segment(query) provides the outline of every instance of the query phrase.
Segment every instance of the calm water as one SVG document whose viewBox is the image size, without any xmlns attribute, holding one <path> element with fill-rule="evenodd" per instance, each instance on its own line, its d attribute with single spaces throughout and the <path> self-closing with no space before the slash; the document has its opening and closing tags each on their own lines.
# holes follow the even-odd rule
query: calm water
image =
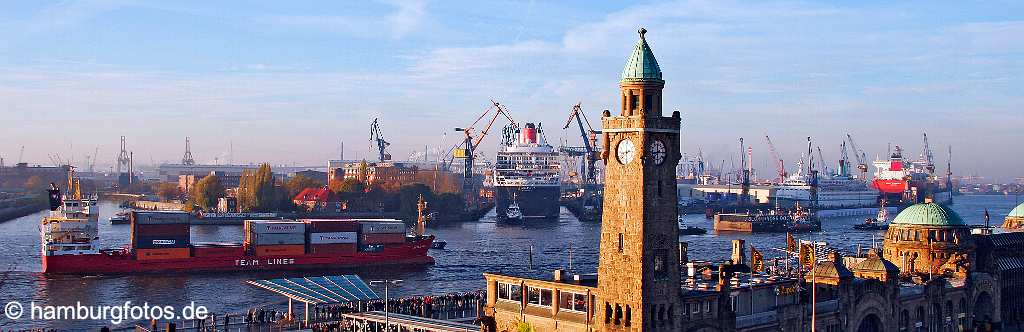
<svg viewBox="0 0 1024 332">
<path fill-rule="evenodd" d="M 429 232 L 448 242 L 446 250 L 431 250 L 437 262 L 434 266 L 402 269 L 390 268 L 284 273 L 279 272 L 153 276 L 91 277 L 41 276 L 38 224 L 43 212 L 0 224 L 0 269 L 12 271 L 0 293 L 0 304 L 15 300 L 25 303 L 29 301 L 52 305 L 69 305 L 79 301 L 87 305 L 119 305 L 127 301 L 180 307 L 193 301 L 217 313 L 238 312 L 257 306 L 281 306 L 283 298 L 244 284 L 244 280 L 290 276 L 337 274 L 357 274 L 365 279 L 388 278 L 405 279 L 405 286 L 393 291 L 400 296 L 476 290 L 485 287 L 481 272 L 496 272 L 547 278 L 553 269 L 568 266 L 570 246 L 573 253 L 573 268 L 580 273 L 596 272 L 599 222 L 580 222 L 563 209 L 559 222 L 541 225 L 511 225 L 494 223 L 493 213 L 476 222 L 431 226 Z M 719 235 L 685 236 L 680 239 L 689 243 L 691 259 L 720 260 L 730 257 L 730 240 L 741 238 L 761 249 L 769 257 L 776 255 L 768 248 L 785 246 L 785 234 L 730 234 Z M 865 217 L 847 217 L 825 220 L 821 233 L 803 235 L 852 252 L 860 245 L 867 247 L 883 232 L 853 231 L 851 226 Z M 984 209 L 989 208 L 994 225 L 1001 224 L 1003 216 L 1016 205 L 1014 196 L 960 196 L 953 207 L 970 224 L 983 224 Z M 104 247 L 120 247 L 128 242 L 129 225 L 108 225 L 104 220 L 118 211 L 116 204 L 105 202 L 101 204 L 100 240 Z M 241 226 L 192 226 L 193 241 L 240 241 Z M 111 324 L 104 322 L 30 322 L 22 320 L 10 325 L 0 314 L 0 330 L 14 328 L 49 327 L 65 330 L 92 329 Z M 701 215 L 687 215 L 684 223 L 710 229 L 712 224 Z M 529 269 L 531 244 L 533 248 L 533 270 Z"/>
</svg>

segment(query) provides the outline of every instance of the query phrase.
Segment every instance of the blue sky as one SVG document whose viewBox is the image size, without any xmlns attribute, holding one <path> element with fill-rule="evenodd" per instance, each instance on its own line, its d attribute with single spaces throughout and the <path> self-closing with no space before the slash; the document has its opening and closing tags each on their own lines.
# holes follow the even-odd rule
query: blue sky
<svg viewBox="0 0 1024 332">
<path fill-rule="evenodd" d="M 617 107 L 617 79 L 642 25 L 666 78 L 665 107 L 683 112 L 685 151 L 701 148 L 711 161 L 732 158 L 740 136 L 755 144 L 755 165 L 769 173 L 764 135 L 769 133 L 787 160 L 797 160 L 805 136 L 812 136 L 832 160 L 845 133 L 850 132 L 870 157 L 884 153 L 888 143 L 900 144 L 917 155 L 921 132 L 927 132 L 942 164 L 946 145 L 954 146 L 954 171 L 1007 179 L 1024 175 L 1024 109 L 1024 4 L 1007 1 L 949 2 L 789 2 L 685 1 L 677 2 L 561 1 L 431 2 L 409 1 L 110 1 L 4 1 L 0 13 L 0 114 L 5 121 L 0 154 L 10 164 L 24 144 L 26 161 L 47 164 L 51 153 L 80 161 L 99 146 L 99 165 L 112 163 L 122 134 L 141 163 L 180 160 L 185 136 L 192 136 L 194 157 L 203 162 L 224 161 L 233 142 L 235 161 L 318 164 L 338 155 L 339 140 L 346 141 L 346 157 L 369 157 L 368 123 L 379 116 L 394 155 L 401 158 L 424 146 L 454 145 L 452 127 L 468 125 L 494 99 L 505 104 L 519 121 L 545 122 L 549 140 L 578 137 L 560 129 L 572 105 L 579 101 L 594 121 L 602 109 Z M 494 136 L 484 146 L 493 149 Z"/>
</svg>

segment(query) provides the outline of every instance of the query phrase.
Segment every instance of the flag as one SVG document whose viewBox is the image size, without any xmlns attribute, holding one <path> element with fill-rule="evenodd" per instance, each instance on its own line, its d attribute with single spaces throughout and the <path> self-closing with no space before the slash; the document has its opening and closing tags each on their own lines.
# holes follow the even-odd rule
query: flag
<svg viewBox="0 0 1024 332">
<path fill-rule="evenodd" d="M 750 246 L 751 252 L 751 266 L 752 272 L 759 272 L 757 273 L 763 272 L 764 269 L 763 254 L 759 251 L 752 245 Z"/>
<path fill-rule="evenodd" d="M 795 240 L 792 235 L 792 234 L 787 232 L 787 239 L 786 237 L 787 245 L 787 251 L 792 252 L 798 251 L 797 250 L 797 245 Z"/>
<path fill-rule="evenodd" d="M 802 266 L 808 270 L 812 269 L 814 265 L 816 260 L 814 250 L 814 245 L 807 243 L 800 243 L 799 250 L 799 261 Z"/>
</svg>

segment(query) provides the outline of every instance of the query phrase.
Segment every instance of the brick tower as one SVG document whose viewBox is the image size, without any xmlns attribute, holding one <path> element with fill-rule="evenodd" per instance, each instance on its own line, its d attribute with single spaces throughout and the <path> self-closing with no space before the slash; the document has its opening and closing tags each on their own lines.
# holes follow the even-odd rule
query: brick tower
<svg viewBox="0 0 1024 332">
<path fill-rule="evenodd" d="M 602 331 L 669 331 L 678 323 L 680 287 L 675 169 L 680 158 L 680 115 L 675 111 L 670 118 L 662 116 L 662 91 L 664 84 L 661 71 L 645 38 L 646 29 L 639 29 L 640 37 L 623 71 L 620 83 L 621 97 L 621 113 L 613 117 L 607 110 L 602 118 L 605 171 L 604 204 L 598 273 L 597 321 Z"/>
</svg>

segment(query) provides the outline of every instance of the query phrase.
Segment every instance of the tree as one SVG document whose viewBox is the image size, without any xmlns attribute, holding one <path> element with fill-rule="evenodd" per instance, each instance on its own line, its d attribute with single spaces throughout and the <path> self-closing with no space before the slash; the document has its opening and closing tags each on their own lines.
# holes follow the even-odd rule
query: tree
<svg viewBox="0 0 1024 332">
<path fill-rule="evenodd" d="M 337 193 L 361 193 L 366 191 L 366 185 L 359 180 L 355 179 L 345 179 L 343 180 L 332 180 L 330 186 L 329 186 L 331 190 Z"/>
<path fill-rule="evenodd" d="M 405 185 L 399 189 L 399 210 L 400 214 L 406 217 L 412 217 L 417 215 L 417 206 L 418 200 L 421 195 L 432 205 L 434 200 L 433 194 L 427 185 L 420 183 L 415 183 L 411 184 Z"/>
<path fill-rule="evenodd" d="M 197 182 L 193 186 L 189 196 L 191 205 L 197 205 L 205 211 L 209 211 L 216 207 L 218 199 L 224 196 L 224 189 L 218 177 L 213 175 L 208 175 Z"/>
<path fill-rule="evenodd" d="M 287 191 L 287 197 L 294 197 L 300 192 L 305 189 L 310 188 L 321 188 L 324 184 L 317 180 L 301 175 L 296 175 L 285 182 L 285 187 Z"/>
<path fill-rule="evenodd" d="M 369 165 L 365 159 L 360 162 L 360 163 L 357 175 L 358 180 L 363 183 L 369 185 Z"/>
<path fill-rule="evenodd" d="M 271 168 L 268 164 L 261 164 L 258 169 L 254 171 L 248 170 L 244 171 L 240 180 L 240 184 L 238 196 L 238 201 L 240 210 L 250 212 L 255 211 L 259 212 L 264 211 L 279 211 L 282 209 L 291 207 L 290 200 L 287 196 L 284 188 L 277 186 Z"/>
<path fill-rule="evenodd" d="M 176 184 L 167 182 L 160 182 L 162 183 L 155 184 L 153 188 L 155 192 L 162 200 L 166 201 L 180 197 L 180 192 L 178 187 Z"/>
</svg>

